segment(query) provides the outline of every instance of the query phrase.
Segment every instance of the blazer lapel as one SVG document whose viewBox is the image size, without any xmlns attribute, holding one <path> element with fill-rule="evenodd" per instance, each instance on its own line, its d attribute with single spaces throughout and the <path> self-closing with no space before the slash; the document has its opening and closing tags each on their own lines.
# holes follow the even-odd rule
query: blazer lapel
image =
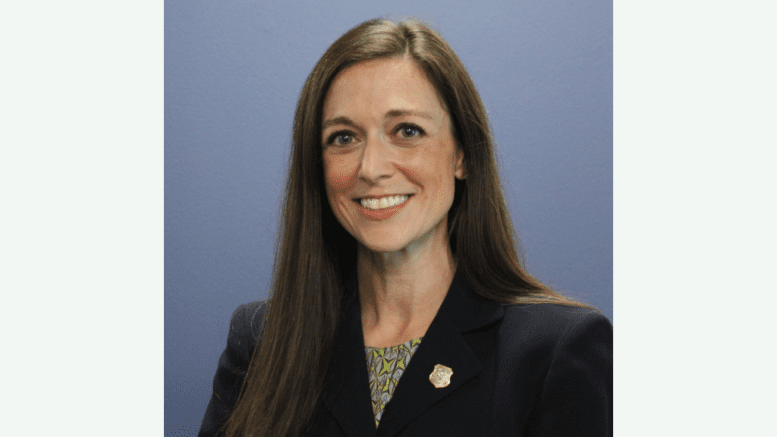
<svg viewBox="0 0 777 437">
<path fill-rule="evenodd" d="M 332 357 L 329 364 L 328 377 L 322 396 L 324 403 L 349 437 L 374 436 L 376 431 L 369 387 L 369 380 L 358 299 L 346 299 L 344 303 L 344 317 L 340 322 L 336 334 Z"/>
<path fill-rule="evenodd" d="M 405 426 L 433 405 L 458 389 L 481 372 L 481 362 L 466 342 L 462 333 L 476 329 L 503 318 L 502 304 L 479 297 L 467 288 L 459 278 L 455 277 L 450 289 L 438 313 L 426 333 L 418 349 L 411 359 L 407 369 L 402 376 L 382 417 L 377 432 L 378 437 L 393 436 L 400 432 Z M 453 370 L 448 387 L 436 388 L 428 378 L 438 363 Z"/>
</svg>

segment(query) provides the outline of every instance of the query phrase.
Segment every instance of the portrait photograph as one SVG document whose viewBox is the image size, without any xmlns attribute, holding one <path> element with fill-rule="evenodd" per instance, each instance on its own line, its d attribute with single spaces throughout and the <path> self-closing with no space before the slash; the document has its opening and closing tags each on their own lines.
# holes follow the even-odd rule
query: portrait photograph
<svg viewBox="0 0 777 437">
<path fill-rule="evenodd" d="M 612 1 L 587 2 L 395 2 L 390 4 L 297 2 L 293 3 L 166 1 L 165 10 L 165 435 L 196 435 L 213 392 L 214 376 L 227 340 L 232 315 L 240 305 L 269 298 L 279 250 L 279 228 L 289 167 L 296 106 L 306 79 L 329 46 L 349 30 L 370 19 L 409 20 L 427 25 L 447 42 L 471 78 L 484 106 L 503 198 L 515 235 L 515 246 L 527 272 L 550 289 L 596 310 L 613 322 L 612 172 L 613 114 Z M 412 218 L 403 227 L 412 229 Z"/>
</svg>

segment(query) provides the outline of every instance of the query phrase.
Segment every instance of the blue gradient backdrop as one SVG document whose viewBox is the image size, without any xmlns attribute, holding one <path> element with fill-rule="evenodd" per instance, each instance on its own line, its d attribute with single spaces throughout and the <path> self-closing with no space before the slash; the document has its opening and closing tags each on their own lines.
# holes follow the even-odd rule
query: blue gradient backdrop
<svg viewBox="0 0 777 437">
<path fill-rule="evenodd" d="M 239 304 L 267 297 L 273 259 L 279 203 L 286 170 L 294 108 L 304 80 L 325 49 L 346 30 L 367 19 L 384 16 L 396 19 L 413 16 L 430 22 L 454 48 L 470 72 L 490 115 L 509 207 L 525 251 L 530 271 L 551 285 L 601 309 L 612 320 L 612 81 L 612 2 L 597 0 L 582 2 L 568 0 L 492 2 L 453 1 L 331 2 L 296 1 L 280 2 L 166 0 L 165 9 L 165 435 L 195 436 L 207 403 L 219 355 L 224 348 L 230 315 Z"/>
</svg>

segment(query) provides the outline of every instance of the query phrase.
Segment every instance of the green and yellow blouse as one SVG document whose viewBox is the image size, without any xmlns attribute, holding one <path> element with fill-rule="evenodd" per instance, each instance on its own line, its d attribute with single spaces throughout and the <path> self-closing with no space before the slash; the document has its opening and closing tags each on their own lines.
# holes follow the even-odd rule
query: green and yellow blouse
<svg viewBox="0 0 777 437">
<path fill-rule="evenodd" d="M 380 348 L 376 347 L 365 347 L 373 412 L 375 417 L 375 423 L 377 428 L 385 408 L 393 394 L 400 378 L 404 372 L 410 360 L 420 344 L 423 337 L 410 340 L 400 345 Z"/>
</svg>

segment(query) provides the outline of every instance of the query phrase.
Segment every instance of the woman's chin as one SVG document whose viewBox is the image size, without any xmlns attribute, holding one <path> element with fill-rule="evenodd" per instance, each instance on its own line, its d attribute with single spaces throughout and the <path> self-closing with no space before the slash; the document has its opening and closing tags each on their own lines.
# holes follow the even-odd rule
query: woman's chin
<svg viewBox="0 0 777 437">
<path fill-rule="evenodd" d="M 389 253 L 398 252 L 406 248 L 407 246 L 406 242 L 401 242 L 396 239 L 384 239 L 386 240 L 372 238 L 370 239 L 364 239 L 360 240 L 361 246 L 368 251 L 375 253 Z"/>
<path fill-rule="evenodd" d="M 373 253 L 387 254 L 400 252 L 408 248 L 408 246 L 414 246 L 414 239 L 408 233 L 406 229 L 401 230 L 393 229 L 387 229 L 378 231 L 372 230 L 371 232 L 360 235 L 356 238 L 360 244 L 361 248 Z"/>
<path fill-rule="evenodd" d="M 443 217 L 443 219 L 434 227 L 425 232 L 418 232 L 418 229 L 397 228 L 391 229 L 372 230 L 359 235 L 352 234 L 359 243 L 361 248 L 373 253 L 386 255 L 394 253 L 399 254 L 411 255 L 438 245 L 447 246 L 447 217 Z"/>
</svg>

